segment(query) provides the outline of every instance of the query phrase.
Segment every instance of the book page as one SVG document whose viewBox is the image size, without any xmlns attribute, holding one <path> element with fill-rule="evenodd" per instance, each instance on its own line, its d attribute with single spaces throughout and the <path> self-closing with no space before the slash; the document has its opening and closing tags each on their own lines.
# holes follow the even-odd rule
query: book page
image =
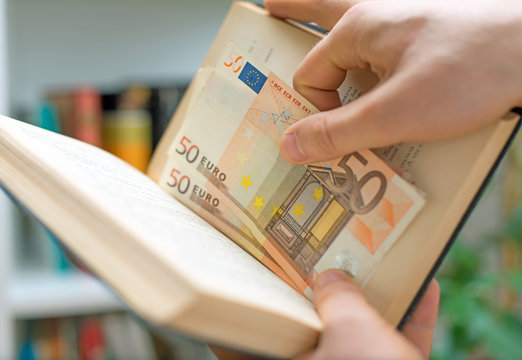
<svg viewBox="0 0 522 360">
<path fill-rule="evenodd" d="M 157 185 L 140 172 L 105 151 L 66 137 L 6 118 L 1 118 L 0 131 L 1 141 L 15 144 L 18 154 L 42 172 L 42 176 L 51 177 L 78 200 L 78 206 L 89 208 L 94 216 L 102 218 L 106 222 L 125 229 L 131 236 L 118 244 L 121 248 L 136 246 L 143 251 L 143 255 L 164 263 L 173 270 L 173 275 L 180 276 L 204 293 L 286 316 L 316 329 L 320 328 L 320 323 L 311 304 L 232 242 L 162 191 Z"/>
</svg>

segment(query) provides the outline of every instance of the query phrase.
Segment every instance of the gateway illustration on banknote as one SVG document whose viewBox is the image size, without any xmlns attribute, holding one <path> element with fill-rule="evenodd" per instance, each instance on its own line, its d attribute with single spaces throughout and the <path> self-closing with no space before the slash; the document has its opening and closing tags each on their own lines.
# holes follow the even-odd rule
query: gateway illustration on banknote
<svg viewBox="0 0 522 360">
<path fill-rule="evenodd" d="M 354 176 L 347 164 L 351 154 L 342 158 L 338 166 L 347 169 L 345 173 L 333 171 L 331 167 L 309 166 L 301 179 L 275 213 L 265 230 L 300 268 L 303 277 L 309 276 L 315 265 L 326 251 L 330 245 L 356 214 L 367 214 L 379 204 L 385 193 L 387 182 L 385 177 L 380 171 L 371 171 L 356 183 Z M 367 183 L 376 179 L 379 183 L 378 190 L 370 201 L 365 203 L 359 190 Z M 373 252 L 378 244 L 370 242 L 369 250 Z M 353 154 L 364 163 L 368 162 L 358 153 Z"/>
</svg>

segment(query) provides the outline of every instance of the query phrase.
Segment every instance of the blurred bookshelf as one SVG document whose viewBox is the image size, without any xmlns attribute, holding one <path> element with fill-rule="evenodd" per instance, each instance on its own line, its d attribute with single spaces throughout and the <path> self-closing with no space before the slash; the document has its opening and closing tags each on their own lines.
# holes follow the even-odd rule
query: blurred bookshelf
<svg viewBox="0 0 522 360">
<path fill-rule="evenodd" d="M 231 0 L 148 0 L 81 0 L 72 2 L 67 0 L 0 0 L 0 113 L 74 136 L 101 146 L 118 155 L 132 157 L 127 160 L 140 169 L 144 168 L 152 150 L 190 81 L 203 59 L 229 7 Z M 177 357 L 157 336 L 153 335 L 131 316 L 126 315 L 126 308 L 105 285 L 73 264 L 60 247 L 56 239 L 0 191 L 0 334 L 0 359 L 63 358 L 88 358 L 81 341 L 93 342 L 93 346 L 108 359 L 191 358 L 189 352 Z M 94 117 L 99 120 L 96 138 L 92 138 L 93 131 L 66 128 L 71 123 L 83 118 L 89 123 Z M 139 345 L 135 350 L 123 349 L 116 333 L 123 329 L 132 333 L 121 335 Z M 77 347 L 71 354 L 70 346 Z M 70 332 L 75 338 L 67 337 Z"/>
<path fill-rule="evenodd" d="M 442 359 L 521 359 L 522 349 L 520 342 L 522 338 L 522 134 L 520 130 L 487 187 L 436 276 L 441 288 L 441 299 L 431 358 L 435 360 Z"/>
<path fill-rule="evenodd" d="M 123 124 L 133 124 L 125 130 L 131 134 L 148 134 L 151 149 L 188 83 L 201 63 L 232 0 L 0 0 L 0 113 L 49 127 L 48 119 L 60 113 L 60 102 L 88 104 L 87 109 L 101 109 L 103 121 L 100 136 L 116 140 Z M 438 276 L 443 290 L 443 301 L 434 348 L 434 358 L 509 358 L 512 348 L 522 336 L 522 274 L 521 269 L 522 179 L 522 137 L 520 133 L 506 159 L 464 229 L 457 243 Z M 14 204 L 0 190 L 0 332 L 0 359 L 30 358 L 31 348 L 28 344 L 61 344 L 59 333 L 74 333 L 77 339 L 66 339 L 74 344 L 86 331 L 100 349 L 100 333 L 106 334 L 107 341 L 120 342 L 111 335 L 124 324 L 134 329 L 137 322 L 125 315 L 125 307 L 104 285 L 69 262 L 51 235 Z M 459 301 L 482 306 L 484 292 L 496 298 L 490 310 L 491 316 L 482 318 L 483 334 L 479 325 L 463 329 L 463 324 L 473 324 L 473 319 L 455 319 L 452 313 Z M 155 336 L 138 329 L 125 336 L 143 344 L 135 353 L 145 358 L 173 358 Z M 132 153 L 127 144 L 109 141 L 112 152 Z M 473 273 L 464 282 L 454 271 Z M 499 340 L 488 329 L 502 333 L 505 341 Z M 506 325 L 501 320 L 507 312 L 512 315 Z M 116 351 L 107 358 L 126 358 Z M 471 266 L 472 253 L 481 257 Z M 503 280 L 512 275 L 514 287 Z M 490 237 L 487 247 L 480 238 Z M 492 273 L 500 280 L 491 282 Z M 177 358 L 189 359 L 190 355 L 185 354 Z M 54 346 L 63 350 L 63 344 Z"/>
</svg>

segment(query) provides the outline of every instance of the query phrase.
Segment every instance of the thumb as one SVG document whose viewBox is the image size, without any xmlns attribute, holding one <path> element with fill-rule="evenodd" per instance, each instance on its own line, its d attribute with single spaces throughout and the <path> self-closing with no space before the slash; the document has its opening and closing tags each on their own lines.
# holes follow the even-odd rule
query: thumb
<svg viewBox="0 0 522 360">
<path fill-rule="evenodd" d="M 340 270 L 332 269 L 324 272 L 316 279 L 314 286 L 314 291 L 315 305 L 320 316 L 326 326 L 334 326 L 339 323 L 345 324 L 353 321 L 358 317 L 366 318 L 371 317 L 377 317 L 377 313 L 368 303 L 362 291 L 359 287 L 347 274 Z"/>
<path fill-rule="evenodd" d="M 414 345 L 418 348 L 425 358 L 429 358 L 435 325 L 437 318 L 440 295 L 440 289 L 436 280 L 432 280 L 428 288 L 406 324 L 402 331 L 405 337 Z"/>
<path fill-rule="evenodd" d="M 339 270 L 328 270 L 320 275 L 315 284 L 315 304 L 318 312 L 324 324 L 323 332 L 316 353 L 310 357 L 314 359 L 376 358 L 402 358 L 415 359 L 419 358 L 419 353 L 400 336 L 378 313 L 367 301 L 362 291 L 354 282 L 350 281 L 346 274 Z"/>
<path fill-rule="evenodd" d="M 299 121 L 287 128 L 280 140 L 280 150 L 283 157 L 291 163 L 306 164 L 335 159 L 357 150 L 385 146 L 403 141 L 409 140 L 413 137 L 410 132 L 414 126 L 402 126 L 411 116 L 405 117 L 403 113 L 411 111 L 403 105 L 405 99 L 399 91 L 393 91 L 391 82 L 395 79 L 390 79 L 353 103 L 311 115 Z"/>
<path fill-rule="evenodd" d="M 414 69 L 410 71 L 401 71 L 379 84 L 369 92 L 352 103 L 327 111 L 314 114 L 299 121 L 287 128 L 280 140 L 280 150 L 283 157 L 291 163 L 306 164 L 335 159 L 358 150 L 363 149 L 383 147 L 405 141 L 429 141 L 445 139 L 470 132 L 494 117 L 491 113 L 475 114 L 466 106 L 456 103 L 457 96 L 452 93 L 460 90 L 447 90 L 448 84 L 434 81 L 435 75 Z M 430 83 L 429 87 L 424 84 Z"/>
</svg>

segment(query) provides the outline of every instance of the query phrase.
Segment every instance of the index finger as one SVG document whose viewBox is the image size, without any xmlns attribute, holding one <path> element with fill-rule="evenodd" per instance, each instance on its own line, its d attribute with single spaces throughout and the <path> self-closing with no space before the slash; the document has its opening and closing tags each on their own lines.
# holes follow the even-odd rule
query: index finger
<svg viewBox="0 0 522 360">
<path fill-rule="evenodd" d="M 313 22 L 327 30 L 331 30 L 336 23 L 349 8 L 362 0 L 265 0 L 264 4 L 268 11 L 275 16 L 286 19 L 291 19 L 302 22 Z"/>
<path fill-rule="evenodd" d="M 329 110 L 340 106 L 341 104 L 337 89 L 341 86 L 345 79 L 348 70 L 368 67 L 367 63 L 361 59 L 356 50 L 355 43 L 357 32 L 353 30 L 345 31 L 345 28 L 351 26 L 353 21 L 357 21 L 354 16 L 347 16 L 348 12 L 342 22 L 338 23 L 336 27 L 320 42 L 310 51 L 294 74 L 294 88 L 321 110 Z"/>
</svg>

